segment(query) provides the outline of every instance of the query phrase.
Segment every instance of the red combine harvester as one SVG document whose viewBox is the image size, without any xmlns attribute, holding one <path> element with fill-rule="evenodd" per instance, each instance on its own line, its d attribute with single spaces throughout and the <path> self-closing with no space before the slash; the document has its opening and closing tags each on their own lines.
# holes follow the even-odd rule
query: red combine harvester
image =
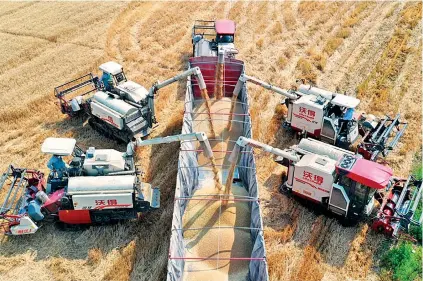
<svg viewBox="0 0 423 281">
<path fill-rule="evenodd" d="M 18 235 L 35 233 L 41 224 L 47 222 L 60 222 L 66 225 L 105 223 L 122 220 L 137 218 L 139 213 L 150 212 L 160 207 L 160 192 L 158 188 L 152 188 L 150 184 L 141 181 L 140 176 L 141 172 L 136 167 L 133 156 L 135 146 L 142 146 L 183 141 L 199 141 L 207 157 L 213 157 L 213 153 L 210 147 L 207 137 L 204 133 L 199 132 L 192 134 L 184 134 L 145 140 L 138 138 L 135 143 L 129 143 L 127 152 L 122 153 L 113 149 L 96 149 L 92 146 L 85 152 L 76 145 L 75 139 L 65 138 L 47 138 L 44 142 L 41 149 L 43 153 L 53 155 L 48 164 L 51 171 L 46 182 L 43 173 L 38 171 L 16 168 L 11 165 L 0 179 L 0 194 L 6 193 L 5 199 L 0 210 L 0 218 L 3 231 L 8 235 Z M 70 158 L 68 165 L 63 161 L 62 157 Z"/>
<path fill-rule="evenodd" d="M 42 145 L 42 152 L 53 155 L 48 165 L 51 171 L 46 184 L 44 174 L 38 171 L 16 168 L 11 165 L 7 172 L 3 174 L 0 189 L 8 194 L 0 210 L 0 217 L 5 234 L 11 235 L 34 234 L 43 223 L 50 222 L 59 222 L 69 225 L 103 223 L 126 219 L 136 218 L 139 212 L 147 212 L 159 208 L 160 204 L 160 191 L 156 188 L 152 188 L 150 184 L 141 182 L 132 157 L 123 155 L 122 153 L 112 149 L 99 149 L 91 148 L 84 152 L 77 147 L 75 139 L 61 138 L 47 138 Z M 71 159 L 67 165 L 61 158 L 66 157 Z"/>
<path fill-rule="evenodd" d="M 283 176 L 281 190 L 284 194 L 288 192 L 297 196 L 321 205 L 334 214 L 350 222 L 354 222 L 366 218 L 371 218 L 377 201 L 382 205 L 372 223 L 372 228 L 395 238 L 400 230 L 407 231 L 410 224 L 421 225 L 423 217 L 415 218 L 415 212 L 422 195 L 422 183 L 411 177 L 406 180 L 401 180 L 394 177 L 390 168 L 372 161 L 367 160 L 353 153 L 313 139 L 302 139 L 299 144 L 283 150 L 267 145 L 251 139 L 240 137 L 237 142 L 237 146 L 233 151 L 230 157 L 231 163 L 237 163 L 241 150 L 248 145 L 276 155 L 276 162 L 288 168 L 287 176 Z M 384 197 L 382 193 L 385 189 L 388 193 Z"/>
<path fill-rule="evenodd" d="M 394 118 L 387 116 L 380 118 L 375 117 L 374 115 L 362 113 L 358 114 L 355 109 L 361 101 L 356 98 L 342 94 L 329 91 L 309 85 L 302 84 L 296 89 L 285 90 L 250 76 L 242 75 L 239 79 L 234 95 L 239 91 L 246 82 L 250 82 L 272 91 L 285 97 L 283 102 L 288 108 L 286 119 L 283 124 L 283 128 L 289 128 L 299 133 L 302 137 L 307 136 L 312 137 L 341 148 L 355 150 L 366 159 L 375 161 L 380 157 L 385 157 L 395 148 L 404 132 L 407 127 L 407 123 L 400 121 L 400 116 L 399 114 Z M 351 146 L 358 143 L 357 149 Z"/>
</svg>

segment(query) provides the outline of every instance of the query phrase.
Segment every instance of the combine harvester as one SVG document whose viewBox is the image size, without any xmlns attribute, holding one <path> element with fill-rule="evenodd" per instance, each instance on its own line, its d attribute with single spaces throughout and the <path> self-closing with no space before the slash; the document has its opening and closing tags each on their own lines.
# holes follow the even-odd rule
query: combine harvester
<svg viewBox="0 0 423 281">
<path fill-rule="evenodd" d="M 241 155 L 240 164 L 231 171 L 228 157 L 240 136 L 252 137 L 248 97 L 245 86 L 235 100 L 232 100 L 232 94 L 237 81 L 245 71 L 244 63 L 233 58 L 236 51 L 233 44 L 235 29 L 234 22 L 226 20 L 217 21 L 197 21 L 193 29 L 193 51 L 196 56 L 189 59 L 189 69 L 199 67 L 204 76 L 206 87 L 206 91 L 188 77 L 182 133 L 187 134 L 200 131 L 207 131 L 212 149 L 215 156 L 215 162 L 198 155 L 203 150 L 191 141 L 182 141 L 180 151 L 169 255 L 167 280 L 268 280 L 267 266 L 254 157 L 250 150 Z M 233 108 L 233 119 L 229 119 L 230 109 Z M 228 130 L 228 121 L 232 124 Z"/>
<path fill-rule="evenodd" d="M 144 137 L 149 135 L 153 129 L 156 122 L 154 100 L 158 90 L 180 80 L 192 75 L 196 76 L 201 84 L 202 76 L 198 68 L 193 68 L 187 71 L 162 82 L 156 82 L 148 91 L 142 86 L 132 81 L 127 80 L 122 66 L 115 62 L 111 61 L 100 65 L 99 69 L 104 73 L 101 79 L 90 73 L 59 86 L 54 89 L 55 96 L 58 100 L 62 113 L 66 114 L 70 117 L 85 115 L 89 116 L 89 122 L 90 126 L 108 137 L 120 140 L 126 143 L 130 141 L 133 137 Z"/>
<path fill-rule="evenodd" d="M 205 152 L 206 158 L 214 158 L 205 133 L 198 132 L 194 134 L 178 135 L 152 139 L 144 141 L 139 139 L 134 143 L 129 143 L 127 152 L 122 153 L 113 149 L 96 149 L 92 146 L 85 152 L 77 146 L 75 139 L 65 138 L 47 138 L 41 147 L 42 152 L 53 155 L 48 165 L 51 170 L 47 180 L 40 171 L 18 168 L 11 165 L 0 179 L 0 194 L 5 198 L 0 209 L 0 225 L 6 235 L 34 234 L 43 223 L 59 222 L 64 226 L 99 224 L 137 218 L 139 214 L 155 210 L 160 207 L 160 192 L 158 188 L 152 188 L 150 184 L 141 181 L 140 177 L 141 173 L 136 167 L 133 157 L 135 146 L 142 146 L 166 143 L 183 140 L 198 141 Z M 65 164 L 62 157 L 69 158 L 69 163 Z"/>
<path fill-rule="evenodd" d="M 277 87 L 253 77 L 246 75 L 241 75 L 234 92 L 235 97 L 247 81 L 272 91 L 285 97 L 284 103 L 288 109 L 288 113 L 286 119 L 283 124 L 283 128 L 290 128 L 297 132 L 303 137 L 308 136 L 315 138 L 327 143 L 346 149 L 352 148 L 367 159 L 374 161 L 381 157 L 385 157 L 395 148 L 404 132 L 407 127 L 407 123 L 400 121 L 400 115 L 398 114 L 393 118 L 386 116 L 382 118 L 378 118 L 373 115 L 363 113 L 359 114 L 355 113 L 355 109 L 361 101 L 356 98 L 342 94 L 329 91 L 309 85 L 302 84 L 296 89 L 285 90 Z M 357 148 L 351 146 L 358 143 Z"/>
<path fill-rule="evenodd" d="M 408 231 L 409 224 L 421 225 L 423 221 L 423 216 L 416 217 L 416 210 L 422 195 L 422 182 L 411 177 L 407 179 L 397 179 L 390 168 L 375 162 L 364 159 L 360 156 L 353 153 L 313 139 L 302 139 L 299 144 L 287 149 L 281 150 L 248 138 L 240 137 L 229 158 L 229 162 L 236 166 L 243 149 L 250 147 L 258 148 L 277 156 L 276 162 L 288 168 L 287 176 L 283 176 L 281 190 L 285 193 L 291 193 L 304 199 L 318 204 L 341 218 L 346 222 L 354 222 L 371 217 L 375 206 L 375 201 L 379 202 L 381 206 L 372 222 L 372 228 L 389 236 L 397 237 L 400 231 Z M 382 193 L 385 189 L 388 193 L 384 197 Z"/>
</svg>

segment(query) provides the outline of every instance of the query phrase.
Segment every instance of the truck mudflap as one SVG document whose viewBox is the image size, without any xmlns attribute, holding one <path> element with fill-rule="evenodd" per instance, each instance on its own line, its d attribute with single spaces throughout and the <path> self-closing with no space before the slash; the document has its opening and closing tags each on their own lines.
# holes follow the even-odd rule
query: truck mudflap
<svg viewBox="0 0 423 281">
<path fill-rule="evenodd" d="M 151 203 L 150 204 L 151 208 L 157 209 L 160 208 L 160 192 L 159 188 L 153 188 L 152 191 Z"/>
<path fill-rule="evenodd" d="M 137 199 L 139 208 L 138 206 L 137 208 L 141 211 L 146 211 L 145 208 L 147 204 L 149 209 L 156 209 L 160 208 L 160 189 L 156 187 L 153 188 L 150 184 L 141 181 L 140 190 L 138 191 L 139 195 Z M 142 197 L 140 196 L 142 193 Z"/>
</svg>

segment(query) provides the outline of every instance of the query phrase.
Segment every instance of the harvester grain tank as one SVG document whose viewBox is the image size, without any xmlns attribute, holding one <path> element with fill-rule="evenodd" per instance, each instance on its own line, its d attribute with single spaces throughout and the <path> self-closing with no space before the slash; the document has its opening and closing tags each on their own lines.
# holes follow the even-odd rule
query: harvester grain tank
<svg viewBox="0 0 423 281">
<path fill-rule="evenodd" d="M 331 212 L 348 221 L 354 222 L 370 216 L 375 206 L 375 201 L 382 203 L 377 215 L 372 224 L 373 229 L 383 232 L 391 236 L 397 236 L 400 229 L 407 230 L 410 224 L 421 225 L 422 217 L 418 218 L 413 217 L 422 193 L 421 181 L 416 181 L 411 177 L 406 181 L 395 178 L 390 168 L 372 161 L 364 159 L 359 155 L 355 155 L 351 152 L 313 139 L 302 139 L 299 144 L 283 150 L 241 136 L 237 142 L 237 146 L 232 152 L 230 158 L 231 163 L 236 164 L 241 151 L 246 147 L 251 146 L 276 155 L 276 162 L 288 168 L 287 175 L 283 177 L 281 191 L 292 194 L 323 206 Z M 389 190 L 388 194 L 383 198 L 382 190 Z"/>
<path fill-rule="evenodd" d="M 187 71 L 162 82 L 157 82 L 148 90 L 135 82 L 128 80 L 127 79 L 122 66 L 113 61 L 102 64 L 99 68 L 103 73 L 102 80 L 90 73 L 55 88 L 55 96 L 58 100 L 62 113 L 69 115 L 71 117 L 87 114 L 89 117 L 89 124 L 94 128 L 109 137 L 116 138 L 126 142 L 132 139 L 132 137 L 144 137 L 150 134 L 156 122 L 154 100 L 158 90 L 177 81 L 193 75 L 198 79 L 200 84 L 204 84 L 203 78 L 198 68 Z"/>
<path fill-rule="evenodd" d="M 288 112 L 283 125 L 286 128 L 290 128 L 304 136 L 309 136 L 330 144 L 346 149 L 350 148 L 352 144 L 359 143 L 357 147 L 357 152 L 364 156 L 366 159 L 375 160 L 379 157 L 386 157 L 397 145 L 407 126 L 407 123 L 400 121 L 400 116 L 399 114 L 392 118 L 388 116 L 378 118 L 371 114 L 367 115 L 365 113 L 357 114 L 355 111 L 360 102 L 357 98 L 319 88 L 310 85 L 300 84 L 297 89 L 285 90 L 250 76 L 244 75 L 239 78 L 237 85 L 234 91 L 234 96 L 246 82 L 250 82 L 281 95 L 285 97 L 283 103 L 288 107 Z"/>
</svg>

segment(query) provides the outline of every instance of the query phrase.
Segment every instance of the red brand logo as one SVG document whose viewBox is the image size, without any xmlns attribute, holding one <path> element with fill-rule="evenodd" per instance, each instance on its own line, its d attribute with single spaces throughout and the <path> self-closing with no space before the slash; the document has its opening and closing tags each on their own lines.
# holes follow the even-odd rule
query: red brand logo
<svg viewBox="0 0 423 281">
<path fill-rule="evenodd" d="M 105 200 L 95 200 L 95 205 L 97 206 L 101 206 L 106 205 Z"/>
<path fill-rule="evenodd" d="M 20 234 L 30 233 L 31 231 L 31 229 L 20 229 L 22 230 L 18 230 L 17 233 Z"/>
<path fill-rule="evenodd" d="M 100 118 L 105 121 L 106 121 L 106 122 L 111 124 L 115 126 L 115 127 L 119 127 L 118 124 L 116 124 L 111 116 L 106 117 L 108 118 Z"/>
<path fill-rule="evenodd" d="M 320 185 L 323 183 L 323 177 L 318 175 L 314 175 L 310 172 L 304 171 L 303 174 L 303 179 L 314 183 Z"/>
<path fill-rule="evenodd" d="M 315 111 L 308 109 L 304 107 L 300 107 L 299 110 L 299 114 L 292 113 L 298 118 L 305 119 L 306 121 L 311 122 L 315 119 Z"/>
<path fill-rule="evenodd" d="M 110 199 L 112 200 L 107 200 L 108 205 L 117 205 L 117 200 L 115 199 Z"/>
</svg>

